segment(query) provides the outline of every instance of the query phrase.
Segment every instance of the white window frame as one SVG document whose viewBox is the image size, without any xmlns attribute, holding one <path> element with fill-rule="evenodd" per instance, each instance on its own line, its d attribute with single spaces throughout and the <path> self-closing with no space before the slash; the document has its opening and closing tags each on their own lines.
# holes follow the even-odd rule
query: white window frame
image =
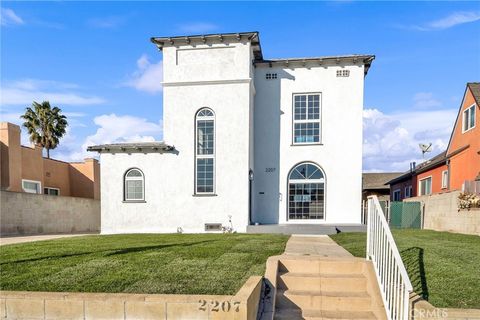
<svg viewBox="0 0 480 320">
<path fill-rule="evenodd" d="M 413 188 L 410 184 L 410 186 L 405 187 L 404 191 L 405 193 L 405 198 L 409 198 L 412 197 Z"/>
<path fill-rule="evenodd" d="M 424 178 L 420 180 L 419 179 L 418 186 L 418 190 L 419 190 L 418 194 L 419 196 L 426 195 L 431 195 L 432 193 L 433 181 L 432 176 L 429 176 Z M 422 185 L 422 181 L 428 180 L 429 178 L 430 182 L 430 192 L 428 193 L 422 194 L 423 192 Z"/>
<path fill-rule="evenodd" d="M 123 198 L 124 202 L 144 202 L 145 200 L 145 176 L 142 170 L 138 169 L 140 168 L 132 167 L 134 168 L 129 168 L 124 174 L 123 178 L 124 186 L 124 193 Z M 135 181 L 137 180 L 141 180 L 142 182 L 142 198 L 140 199 L 134 198 L 136 199 L 131 199 L 127 198 L 128 193 L 127 192 L 127 181 Z M 127 177 L 128 173 L 134 170 L 138 171 L 141 173 L 141 177 Z"/>
<path fill-rule="evenodd" d="M 476 124 L 476 104 L 474 104 L 464 110 L 463 112 L 462 123 L 462 133 L 468 132 L 469 131 L 475 128 Z M 473 126 L 469 126 L 471 122 L 472 112 L 473 114 Z M 468 127 L 465 126 L 465 122 L 467 117 L 468 117 L 468 123 L 467 121 Z"/>
<path fill-rule="evenodd" d="M 395 201 L 399 201 L 403 200 L 401 198 L 401 189 L 395 189 L 393 192 L 392 197 L 394 202 Z M 398 199 L 396 199 L 395 195 L 398 194 Z"/>
<path fill-rule="evenodd" d="M 51 195 L 48 191 L 45 193 L 45 189 L 50 190 L 54 190 L 58 191 L 58 194 L 56 195 L 52 195 L 54 196 L 60 196 L 60 190 L 59 188 L 51 187 L 45 187 L 43 188 L 44 194 L 49 195 Z"/>
<path fill-rule="evenodd" d="M 322 92 L 309 92 L 307 93 L 294 93 L 292 96 L 292 145 L 309 145 L 316 144 L 314 145 L 322 144 Z M 319 127 L 319 142 L 295 142 L 295 124 L 300 124 L 302 123 L 318 123 Z M 295 96 L 307 96 L 306 105 L 306 119 L 296 120 L 295 117 Z M 317 95 L 319 96 L 319 119 L 308 119 L 308 96 L 310 96 Z"/>
<path fill-rule="evenodd" d="M 448 170 L 443 170 L 442 173 L 442 184 L 441 188 L 444 189 L 446 189 L 448 186 Z"/>
<path fill-rule="evenodd" d="M 195 137 L 194 146 L 195 150 L 194 179 L 194 195 L 215 195 L 216 189 L 216 129 L 216 125 L 215 112 L 211 108 L 207 107 L 203 107 L 196 112 L 195 117 Z M 198 191 L 197 181 L 197 163 L 199 159 L 213 159 L 213 177 L 212 192 L 202 192 Z M 198 121 L 211 120 L 213 121 L 213 154 L 198 154 Z M 214 115 L 210 116 L 203 116 L 199 117 L 199 113 L 204 110 L 208 110 Z"/>
<path fill-rule="evenodd" d="M 43 188 L 42 190 L 41 182 L 39 181 L 34 180 L 22 179 L 22 190 L 27 193 L 36 194 L 42 194 Z M 31 190 L 29 189 L 25 189 L 24 184 L 24 182 L 28 182 L 37 184 L 37 192 L 32 192 L 27 190 Z"/>
</svg>

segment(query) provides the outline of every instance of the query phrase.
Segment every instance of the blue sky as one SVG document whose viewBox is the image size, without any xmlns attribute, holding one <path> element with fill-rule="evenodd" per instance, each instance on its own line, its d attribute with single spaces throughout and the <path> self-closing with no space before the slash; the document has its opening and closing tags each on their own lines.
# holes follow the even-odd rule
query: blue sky
<svg viewBox="0 0 480 320">
<path fill-rule="evenodd" d="M 467 81 L 480 81 L 480 2 L 281 2 L 248 3 L 202 2 L 14 2 L 2 1 L 1 9 L 1 120 L 20 123 L 18 117 L 32 101 L 46 99 L 63 109 L 70 121 L 69 132 L 51 156 L 65 160 L 79 160 L 90 155 L 84 149 L 90 144 L 143 140 L 162 139 L 161 53 L 148 41 L 150 37 L 222 32 L 259 31 L 264 57 L 271 58 L 314 56 L 359 53 L 377 55 L 366 79 L 364 111 L 364 169 L 368 171 L 405 171 L 410 161 L 421 159 L 418 142 L 433 142 L 435 153 L 441 152 L 446 146 Z M 23 137 L 24 144 L 28 144 L 28 137 Z"/>
</svg>

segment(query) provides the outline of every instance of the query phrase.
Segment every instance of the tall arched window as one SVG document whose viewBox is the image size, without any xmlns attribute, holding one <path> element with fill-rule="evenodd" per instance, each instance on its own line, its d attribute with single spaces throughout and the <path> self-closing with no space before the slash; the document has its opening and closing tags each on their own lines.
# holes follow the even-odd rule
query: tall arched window
<svg viewBox="0 0 480 320">
<path fill-rule="evenodd" d="M 196 130 L 195 165 L 196 165 L 195 190 L 195 194 L 213 194 L 215 189 L 215 117 L 213 111 L 208 108 L 202 108 L 197 112 L 195 121 L 196 125 Z"/>
<path fill-rule="evenodd" d="M 288 206 L 288 218 L 292 220 L 303 219 L 325 219 L 325 176 L 321 168 L 312 163 L 302 163 L 295 166 L 291 171 L 288 178 L 288 197 L 289 201 Z"/>
<path fill-rule="evenodd" d="M 145 199 L 144 190 L 144 175 L 139 169 L 133 168 L 128 170 L 125 174 L 124 179 L 124 201 L 141 201 Z"/>
</svg>

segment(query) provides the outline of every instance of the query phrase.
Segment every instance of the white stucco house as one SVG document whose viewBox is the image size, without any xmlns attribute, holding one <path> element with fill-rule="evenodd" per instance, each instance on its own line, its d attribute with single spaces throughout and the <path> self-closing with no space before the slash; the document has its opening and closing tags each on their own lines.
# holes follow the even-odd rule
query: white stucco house
<svg viewBox="0 0 480 320">
<path fill-rule="evenodd" d="M 163 106 L 164 142 L 114 144 L 91 146 L 87 150 L 100 152 L 101 170 L 101 233 L 172 232 L 201 232 L 216 231 L 222 226 L 232 226 L 237 232 L 245 232 L 251 224 L 321 224 L 326 225 L 361 224 L 362 142 L 362 119 L 364 79 L 374 59 L 374 55 L 351 55 L 305 58 L 267 59 L 263 56 L 258 32 L 237 33 L 166 37 L 157 37 L 150 39 L 163 53 Z"/>
</svg>

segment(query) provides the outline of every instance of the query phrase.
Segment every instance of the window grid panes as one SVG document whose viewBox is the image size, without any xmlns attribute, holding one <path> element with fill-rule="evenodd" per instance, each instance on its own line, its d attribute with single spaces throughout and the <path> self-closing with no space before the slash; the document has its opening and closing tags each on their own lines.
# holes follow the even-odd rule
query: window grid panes
<svg viewBox="0 0 480 320">
<path fill-rule="evenodd" d="M 288 194 L 288 217 L 293 220 L 300 219 L 324 219 L 324 214 L 325 210 L 324 206 L 325 200 L 325 184 L 323 172 L 316 166 L 312 164 L 300 164 L 293 169 L 289 175 Z"/>
<path fill-rule="evenodd" d="M 425 178 L 427 179 L 420 180 L 420 195 L 427 195 L 431 194 L 431 190 L 432 178 Z"/>
<path fill-rule="evenodd" d="M 24 191 L 28 193 L 41 193 L 40 184 L 40 182 L 30 181 L 22 181 L 22 186 Z"/>
<path fill-rule="evenodd" d="M 125 192 L 124 201 L 135 201 L 144 200 L 144 179 L 143 175 L 141 171 L 137 169 L 131 169 L 126 173 L 125 178 Z"/>
<path fill-rule="evenodd" d="M 472 106 L 465 110 L 463 114 L 463 120 L 464 122 L 463 127 L 463 131 L 465 131 L 469 130 L 475 126 L 475 106 L 477 105 L 472 105 Z"/>
<path fill-rule="evenodd" d="M 321 139 L 321 135 L 320 133 L 321 127 L 320 125 L 321 115 L 320 94 L 306 94 L 302 95 L 294 95 L 294 111 L 293 140 L 295 144 L 310 143 L 319 143 Z"/>
<path fill-rule="evenodd" d="M 196 120 L 196 165 L 195 170 L 196 174 L 195 179 L 195 193 L 214 193 L 214 178 L 215 172 L 214 168 L 215 160 L 214 156 L 215 154 L 215 122 L 213 113 L 209 108 L 204 108 L 197 113 Z"/>
</svg>

